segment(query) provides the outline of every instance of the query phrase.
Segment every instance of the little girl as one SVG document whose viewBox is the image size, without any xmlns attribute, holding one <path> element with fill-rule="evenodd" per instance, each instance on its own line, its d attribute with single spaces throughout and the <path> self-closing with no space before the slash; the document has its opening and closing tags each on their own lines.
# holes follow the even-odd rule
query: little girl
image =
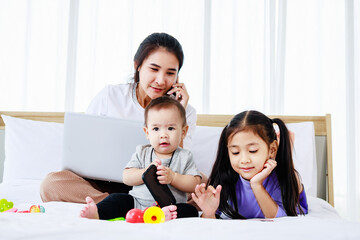
<svg viewBox="0 0 360 240">
<path fill-rule="evenodd" d="M 271 119 L 258 111 L 245 111 L 235 116 L 223 130 L 220 137 L 217 155 L 208 183 L 207 187 L 203 184 L 197 185 L 192 197 L 203 212 L 202 217 L 207 218 L 229 218 L 233 219 L 256 218 L 272 218 L 284 216 L 296 216 L 300 214 L 307 214 L 308 210 L 306 196 L 298 173 L 294 168 L 292 157 L 291 143 L 288 130 L 283 121 L 277 118 Z M 280 131 L 279 140 L 272 124 L 277 124 Z"/>
</svg>

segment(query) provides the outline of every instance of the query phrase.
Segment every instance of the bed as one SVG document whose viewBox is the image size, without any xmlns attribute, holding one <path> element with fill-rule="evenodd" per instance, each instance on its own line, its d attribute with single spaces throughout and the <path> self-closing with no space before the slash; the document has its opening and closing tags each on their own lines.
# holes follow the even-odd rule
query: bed
<svg viewBox="0 0 360 240">
<path fill-rule="evenodd" d="M 45 209 L 45 213 L 0 213 L 0 239 L 97 239 L 101 238 L 114 239 L 208 239 L 229 238 L 258 239 L 262 238 L 273 239 L 360 239 L 360 223 L 351 222 L 341 218 L 333 207 L 334 203 L 331 144 L 331 128 L 330 115 L 320 116 L 270 116 L 282 118 L 287 124 L 290 130 L 295 133 L 294 154 L 295 167 L 300 173 L 308 196 L 309 214 L 304 216 L 261 220 L 257 219 L 243 220 L 217 220 L 196 218 L 178 219 L 160 224 L 133 224 L 122 221 L 111 222 L 107 221 L 83 219 L 79 217 L 79 212 L 83 205 L 74 203 L 56 202 L 42 203 L 39 194 L 39 188 L 41 180 L 49 171 L 61 170 L 62 136 L 64 113 L 26 112 L 0 112 L 3 116 L 0 120 L 0 178 L 2 182 L 0 186 L 0 199 L 4 198 L 13 202 L 15 207 L 21 210 L 27 210 L 32 205 L 42 205 Z M 198 115 L 197 128 L 193 138 L 193 148 L 194 158 L 200 170 L 209 175 L 213 159 L 216 153 L 216 144 L 221 130 L 233 116 L 227 115 Z"/>
</svg>

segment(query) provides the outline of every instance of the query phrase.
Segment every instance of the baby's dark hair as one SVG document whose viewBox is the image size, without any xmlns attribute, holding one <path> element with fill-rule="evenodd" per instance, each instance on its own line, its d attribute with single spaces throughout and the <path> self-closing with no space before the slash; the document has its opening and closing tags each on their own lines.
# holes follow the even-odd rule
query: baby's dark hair
<svg viewBox="0 0 360 240">
<path fill-rule="evenodd" d="M 284 122 L 280 118 L 270 119 L 265 115 L 257 111 L 245 111 L 236 115 L 222 131 L 219 142 L 217 156 L 210 176 L 208 181 L 208 185 L 216 186 L 220 184 L 222 188 L 220 200 L 219 210 L 225 213 L 228 217 L 235 218 L 245 218 L 238 213 L 238 206 L 236 196 L 235 186 L 239 178 L 239 174 L 233 170 L 230 161 L 228 150 L 228 141 L 237 133 L 243 131 L 251 131 L 256 135 L 263 139 L 268 146 L 277 139 L 277 135 L 273 126 L 274 123 L 278 125 L 280 132 L 280 142 L 276 156 L 277 166 L 274 171 L 275 171 L 281 190 L 283 205 L 288 216 L 297 216 L 297 209 L 303 214 L 299 201 L 299 191 L 300 187 L 298 181 L 300 177 L 294 167 L 292 156 L 291 143 L 288 130 Z M 232 206 L 228 200 L 234 204 Z"/>
<path fill-rule="evenodd" d="M 178 101 L 169 96 L 165 95 L 151 100 L 151 101 L 147 106 L 145 109 L 144 116 L 145 122 L 145 126 L 147 126 L 148 114 L 149 110 L 153 109 L 158 110 L 166 108 L 173 108 L 177 109 L 180 115 L 180 117 L 183 123 L 182 122 L 182 126 L 186 126 L 186 113 L 185 109 L 182 104 Z"/>
</svg>

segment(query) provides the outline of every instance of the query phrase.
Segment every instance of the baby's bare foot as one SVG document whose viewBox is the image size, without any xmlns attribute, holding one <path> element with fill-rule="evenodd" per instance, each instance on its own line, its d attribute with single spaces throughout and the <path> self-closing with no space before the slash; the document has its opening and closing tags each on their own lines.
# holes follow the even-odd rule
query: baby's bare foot
<svg viewBox="0 0 360 240">
<path fill-rule="evenodd" d="M 162 208 L 162 209 L 165 214 L 165 221 L 167 221 L 172 220 L 177 218 L 177 207 L 174 205 L 168 205 L 170 206 L 166 206 Z"/>
<path fill-rule="evenodd" d="M 82 209 L 80 213 L 80 217 L 84 218 L 95 219 L 99 219 L 98 210 L 96 204 L 92 198 L 90 197 L 86 197 L 86 202 L 87 202 L 86 206 Z"/>
</svg>

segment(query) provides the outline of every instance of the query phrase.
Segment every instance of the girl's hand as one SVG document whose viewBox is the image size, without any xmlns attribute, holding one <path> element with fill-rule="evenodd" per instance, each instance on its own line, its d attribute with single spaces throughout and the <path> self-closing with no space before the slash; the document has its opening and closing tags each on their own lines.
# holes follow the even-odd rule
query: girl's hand
<svg viewBox="0 0 360 240">
<path fill-rule="evenodd" d="M 171 90 L 166 93 L 169 95 L 176 93 L 176 95 L 175 99 L 179 101 L 184 107 L 186 109 L 189 99 L 189 95 L 186 88 L 184 83 L 180 83 L 176 82 L 178 83 L 173 84 Z"/>
<path fill-rule="evenodd" d="M 263 181 L 270 175 L 273 170 L 277 165 L 277 163 L 276 161 L 272 159 L 269 159 L 265 162 L 263 170 L 251 178 L 250 183 L 251 185 L 255 185 L 260 184 L 262 185 Z"/>
<path fill-rule="evenodd" d="M 171 170 L 170 168 L 166 167 L 165 166 L 160 164 L 160 165 L 157 166 L 157 172 L 156 172 L 158 176 L 157 179 L 158 179 L 160 184 L 171 184 L 173 181 L 175 177 L 176 173 Z"/>
<path fill-rule="evenodd" d="M 217 209 L 218 209 L 220 201 L 220 193 L 222 188 L 220 184 L 216 188 L 216 190 L 213 186 L 209 185 L 207 189 L 205 183 L 203 183 L 199 185 L 196 185 L 194 194 L 193 192 L 192 194 L 192 198 L 195 202 L 200 208 L 203 212 L 203 213 L 202 217 L 209 218 L 215 218 L 215 214 Z"/>
</svg>

